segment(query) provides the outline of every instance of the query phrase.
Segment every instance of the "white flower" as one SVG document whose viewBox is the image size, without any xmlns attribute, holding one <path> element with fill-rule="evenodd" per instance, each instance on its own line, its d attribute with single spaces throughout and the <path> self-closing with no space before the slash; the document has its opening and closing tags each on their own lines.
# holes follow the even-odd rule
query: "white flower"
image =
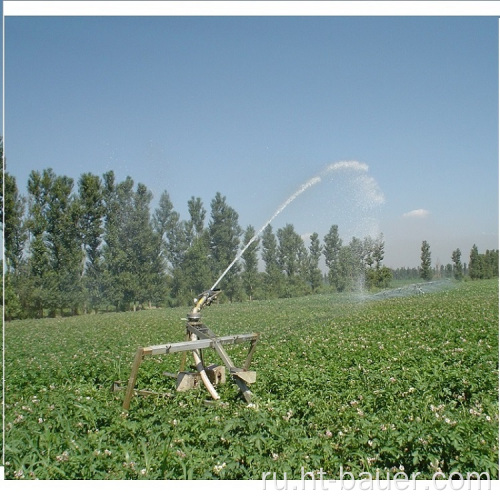
<svg viewBox="0 0 500 500">
<path fill-rule="evenodd" d="M 16 479 L 20 479 L 24 478 L 24 474 L 22 470 L 18 470 L 20 471 L 15 471 L 14 476 Z"/>
<path fill-rule="evenodd" d="M 217 463 L 217 465 L 215 465 L 213 469 L 216 474 L 219 474 L 222 469 L 226 467 L 226 463 L 224 462 L 223 464 Z"/>
</svg>

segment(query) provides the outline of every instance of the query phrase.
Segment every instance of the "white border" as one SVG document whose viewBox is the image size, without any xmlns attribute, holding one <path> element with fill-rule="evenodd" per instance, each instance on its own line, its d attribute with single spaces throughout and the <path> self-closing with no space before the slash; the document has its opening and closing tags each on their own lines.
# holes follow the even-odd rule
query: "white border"
<svg viewBox="0 0 500 500">
<path fill-rule="evenodd" d="M 384 15 L 399 16 L 431 15 L 442 16 L 500 16 L 500 2 L 496 1 L 305 1 L 301 0 L 288 1 L 139 1 L 23 1 L 5 0 L 3 4 L 4 16 L 110 16 L 114 15 L 131 16 L 165 15 L 174 16 L 233 16 L 251 16 L 255 15 L 274 16 L 282 15 L 296 16 L 336 15 L 341 16 L 380 16 Z"/>
</svg>

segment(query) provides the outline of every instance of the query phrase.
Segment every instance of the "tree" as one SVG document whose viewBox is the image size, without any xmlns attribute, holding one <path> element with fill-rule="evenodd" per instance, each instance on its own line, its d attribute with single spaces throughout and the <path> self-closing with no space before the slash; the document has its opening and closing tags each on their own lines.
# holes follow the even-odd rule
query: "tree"
<svg viewBox="0 0 500 500">
<path fill-rule="evenodd" d="M 103 218 L 105 214 L 104 196 L 102 182 L 99 177 L 90 173 L 86 173 L 81 176 L 79 180 L 79 201 L 81 209 L 81 220 L 82 240 L 86 255 L 86 260 L 84 281 L 90 306 L 96 312 L 101 304 L 103 297 L 102 273 L 103 269 L 102 254 L 101 246 L 104 229 L 103 224 Z"/>
<path fill-rule="evenodd" d="M 130 287 L 129 283 L 131 278 L 123 238 L 123 231 L 124 223 L 130 216 L 132 210 L 133 188 L 133 182 L 130 177 L 116 185 L 114 172 L 110 170 L 103 175 L 104 182 L 103 187 L 105 208 L 104 241 L 103 251 L 104 261 L 103 281 L 105 298 L 108 303 L 114 306 L 116 311 L 124 309 L 126 296 L 125 288 Z"/>
<path fill-rule="evenodd" d="M 277 233 L 278 243 L 278 263 L 281 271 L 286 275 L 285 285 L 286 283 L 285 296 L 289 297 L 303 294 L 311 290 L 307 285 L 309 269 L 308 262 L 308 254 L 304 243 L 300 235 L 296 233 L 292 224 L 288 224 L 283 228 L 278 229 Z"/>
<path fill-rule="evenodd" d="M 172 291 L 177 300 L 174 304 L 179 305 L 186 305 L 192 303 L 193 298 L 197 297 L 200 293 L 208 288 L 207 282 L 212 284 L 212 273 L 208 257 L 209 241 L 209 235 L 206 229 L 192 243 L 185 253 L 184 257 L 179 268 L 174 270 L 173 283 L 173 287 Z"/>
<path fill-rule="evenodd" d="M 474 244 L 470 252 L 469 265 L 469 274 L 470 278 L 474 280 L 482 278 L 482 268 L 481 261 L 478 250 L 477 246 Z"/>
<path fill-rule="evenodd" d="M 431 257 L 430 246 L 426 240 L 423 240 L 421 248 L 421 260 L 420 277 L 426 281 L 431 281 L 432 277 Z"/>
<path fill-rule="evenodd" d="M 288 224 L 283 228 L 278 229 L 277 236 L 279 244 L 278 251 L 278 261 L 281 270 L 285 272 L 288 278 L 293 276 L 299 272 L 299 255 L 301 248 L 304 244 L 300 236 L 296 233 L 292 224 Z"/>
<path fill-rule="evenodd" d="M 221 275 L 235 258 L 238 252 L 242 230 L 238 223 L 238 215 L 236 211 L 226 203 L 226 197 L 217 192 L 211 203 L 211 219 L 208 226 L 210 255 L 211 259 L 212 275 L 214 280 L 221 276 Z M 226 275 L 224 289 L 227 296 L 232 300 L 236 298 L 240 292 L 240 284 L 238 274 L 240 270 L 240 265 L 237 261 Z"/>
<path fill-rule="evenodd" d="M 1 273 L 5 263 L 4 287 L 3 291 L 4 315 L 7 320 L 22 316 L 22 310 L 19 292 L 21 281 L 24 281 L 21 268 L 24 262 L 23 254 L 27 236 L 26 228 L 23 219 L 25 208 L 25 199 L 19 195 L 15 178 L 5 171 L 3 159 L 3 140 L 0 136 L 0 166 L 2 173 L 0 177 L 0 205 L 3 235 L 5 261 L 1 262 Z"/>
<path fill-rule="evenodd" d="M 196 198 L 193 196 L 188 202 L 188 209 L 190 216 L 190 222 L 192 227 L 194 231 L 194 236 L 200 236 L 204 228 L 204 224 L 206 213 L 206 211 L 203 206 L 202 200 L 198 197 Z"/>
<path fill-rule="evenodd" d="M 340 251 L 342 247 L 342 241 L 338 234 L 338 225 L 332 225 L 326 236 L 325 234 L 324 240 L 323 253 L 325 257 L 325 262 L 328 269 L 328 279 L 331 286 L 340 291 L 339 288 L 344 288 L 340 284 L 339 280 L 340 268 Z"/>
<path fill-rule="evenodd" d="M 317 292 L 321 285 L 322 279 L 322 274 L 319 268 L 319 262 L 321 255 L 322 249 L 318 233 L 314 232 L 310 237 L 309 256 L 309 279 L 311 287 L 313 293 Z"/>
<path fill-rule="evenodd" d="M 15 177 L 11 176 L 8 172 L 4 171 L 2 176 L 0 176 L 0 195 L 2 198 L 0 202 L 0 206 L 3 227 L 4 249 L 7 271 L 11 271 L 15 273 L 19 268 L 22 261 L 24 248 L 27 238 L 26 228 L 23 220 L 25 209 L 25 199 L 19 194 Z"/>
<path fill-rule="evenodd" d="M 45 216 L 47 201 L 43 184 L 49 182 L 37 171 L 31 171 L 28 181 L 28 215 L 26 226 L 29 232 L 28 263 L 28 279 L 21 300 L 22 306 L 27 310 L 29 315 L 41 318 L 44 314 L 44 308 L 47 304 L 52 285 L 49 274 L 49 254 L 45 239 L 46 235 L 47 222 Z"/>
<path fill-rule="evenodd" d="M 148 303 L 150 307 L 153 302 L 158 303 L 162 298 L 165 292 L 164 269 L 161 254 L 161 240 L 158 234 L 154 231 L 150 215 L 150 203 L 152 199 L 152 194 L 143 183 L 139 183 L 133 197 L 133 210 L 129 221 L 125 225 L 124 236 L 128 236 L 126 241 L 130 244 L 128 258 L 132 265 L 130 270 L 135 282 L 134 311 L 136 302 L 141 304 Z"/>
<path fill-rule="evenodd" d="M 43 316 L 43 309 L 48 307 L 50 316 L 55 316 L 57 309 L 70 308 L 74 314 L 82 300 L 82 287 L 83 257 L 80 227 L 80 212 L 78 202 L 72 194 L 73 180 L 65 176 L 56 176 L 50 168 L 41 173 L 32 171 L 28 183 L 29 203 L 30 207 L 27 225 L 31 235 L 30 241 L 29 264 L 30 286 L 28 296 L 32 307 L 37 310 L 38 316 Z"/>
<path fill-rule="evenodd" d="M 83 284 L 82 280 L 84 263 L 84 254 L 82 248 L 81 213 L 81 208 L 77 198 L 73 193 L 74 180 L 66 176 L 53 176 L 51 185 L 47 187 L 46 195 L 48 202 L 48 209 L 46 214 L 47 222 L 47 241 L 50 251 L 50 262 L 51 268 L 57 278 L 58 295 L 56 299 L 61 312 L 69 308 L 74 315 L 84 300 Z"/>
<path fill-rule="evenodd" d="M 259 239 L 257 239 L 251 243 L 243 254 L 242 257 L 244 263 L 243 265 L 242 280 L 245 291 L 250 300 L 254 297 L 256 288 L 257 287 L 259 275 L 258 270 L 258 259 Z M 243 241 L 243 248 L 255 237 L 255 228 L 250 224 L 246 229 Z"/>
<path fill-rule="evenodd" d="M 271 225 L 267 225 L 262 234 L 262 259 L 265 264 L 265 273 L 264 280 L 267 297 L 271 298 L 280 296 L 281 292 L 281 286 L 283 277 L 278 264 L 278 245 L 277 240 Z"/>
<path fill-rule="evenodd" d="M 384 246 L 386 246 L 381 233 L 378 238 L 373 242 L 373 250 L 372 254 L 373 256 L 373 260 L 375 264 L 375 269 L 378 270 L 382 267 L 382 263 L 385 253 Z"/>
<path fill-rule="evenodd" d="M 460 249 L 457 248 L 457 249 L 453 251 L 452 255 L 453 267 L 453 275 L 456 280 L 462 280 L 463 276 L 463 269 L 461 261 L 461 253 Z"/>
<path fill-rule="evenodd" d="M 384 288 L 388 287 L 392 278 L 392 272 L 386 267 L 382 265 L 383 258 L 385 253 L 384 248 L 385 244 L 381 233 L 375 241 L 370 237 L 365 238 L 363 243 L 365 258 L 365 265 L 368 266 L 365 270 L 365 286 L 368 288 Z"/>
</svg>

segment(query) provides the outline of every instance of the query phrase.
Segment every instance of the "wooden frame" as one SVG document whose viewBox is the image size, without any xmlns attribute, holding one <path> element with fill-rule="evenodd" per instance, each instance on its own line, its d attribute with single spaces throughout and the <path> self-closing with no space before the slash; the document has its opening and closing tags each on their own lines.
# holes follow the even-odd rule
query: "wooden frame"
<svg viewBox="0 0 500 500">
<path fill-rule="evenodd" d="M 150 356 L 177 353 L 183 353 L 179 372 L 184 372 L 187 352 L 192 352 L 195 358 L 198 371 L 203 379 L 205 372 L 202 354 L 203 349 L 211 348 L 215 350 L 228 370 L 233 380 L 237 385 L 246 401 L 250 402 L 252 394 L 247 385 L 256 382 L 256 372 L 248 370 L 259 338 L 259 333 L 244 334 L 216 337 L 214 333 L 203 324 L 189 321 L 186 328 L 187 337 L 193 339 L 183 342 L 164 344 L 138 348 L 135 355 L 123 402 L 123 409 L 128 410 L 133 396 L 139 368 L 144 358 Z M 236 367 L 223 346 L 243 343 L 250 341 L 250 348 L 242 368 Z M 216 391 L 210 391 L 211 384 L 204 382 L 213 398 L 218 399 Z"/>
</svg>

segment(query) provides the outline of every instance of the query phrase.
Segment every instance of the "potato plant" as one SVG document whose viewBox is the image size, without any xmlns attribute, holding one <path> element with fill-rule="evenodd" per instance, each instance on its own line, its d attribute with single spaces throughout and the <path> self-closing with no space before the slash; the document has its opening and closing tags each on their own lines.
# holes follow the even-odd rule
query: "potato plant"
<svg viewBox="0 0 500 500">
<path fill-rule="evenodd" d="M 487 472 L 498 480 L 498 281 L 465 282 L 434 294 L 366 302 L 346 294 L 309 296 L 304 298 L 217 305 L 204 310 L 204 321 L 218 335 L 259 331 L 262 335 L 252 365 L 257 372 L 253 404 L 243 402 L 234 383 L 219 386 L 220 403 L 204 404 L 209 397 L 203 388 L 184 393 L 175 392 L 175 381 L 162 374 L 178 370 L 180 354 L 145 360 L 139 372 L 138 387 L 167 393 L 163 396 L 134 397 L 129 412 L 122 411 L 123 394 L 109 391 L 114 380 L 127 381 L 136 347 L 184 340 L 185 308 L 8 322 L 5 329 L 5 465 L 6 479 L 260 479 L 265 472 L 287 473 L 289 478 L 300 479 L 301 466 L 310 471 L 322 469 L 331 478 L 337 477 L 340 467 L 353 473 L 419 473 L 419 478 L 430 479 L 435 472 Z M 227 349 L 237 362 L 243 360 L 247 349 L 235 345 Z M 219 359 L 212 353 L 207 353 L 209 360 Z"/>
</svg>

